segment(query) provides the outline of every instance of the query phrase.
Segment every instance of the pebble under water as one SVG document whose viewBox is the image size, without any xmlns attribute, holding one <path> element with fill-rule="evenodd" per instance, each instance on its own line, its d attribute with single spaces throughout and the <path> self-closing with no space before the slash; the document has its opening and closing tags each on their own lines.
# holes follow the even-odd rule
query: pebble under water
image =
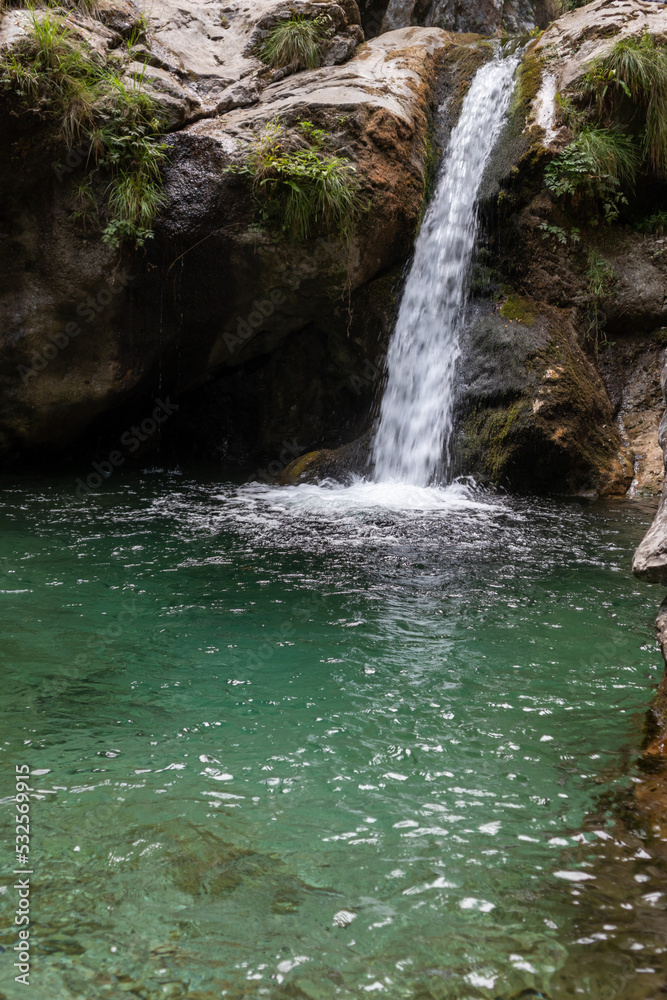
<svg viewBox="0 0 667 1000">
<path fill-rule="evenodd" d="M 621 802 L 636 779 L 643 718 L 663 666 L 651 630 L 661 591 L 632 579 L 629 559 L 652 516 L 653 507 L 515 499 L 456 484 L 444 490 L 367 483 L 346 488 L 236 486 L 157 472 L 112 481 L 80 501 L 70 481 L 3 480 L 1 561 L 3 841 L 6 872 L 14 867 L 13 765 L 31 766 L 32 960 L 30 988 L 14 984 L 11 878 L 4 889 L 0 995 L 45 1000 L 269 998 L 429 998 L 655 997 L 665 982 L 665 874 L 622 820 Z"/>
</svg>

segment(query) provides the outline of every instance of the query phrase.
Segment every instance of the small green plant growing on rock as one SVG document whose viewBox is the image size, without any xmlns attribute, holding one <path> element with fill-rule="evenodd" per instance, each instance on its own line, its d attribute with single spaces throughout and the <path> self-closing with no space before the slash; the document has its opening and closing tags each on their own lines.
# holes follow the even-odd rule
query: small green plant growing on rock
<svg viewBox="0 0 667 1000">
<path fill-rule="evenodd" d="M 662 236 L 667 232 L 667 211 L 661 210 L 645 218 L 641 219 L 635 223 L 635 227 L 639 232 L 648 233 L 655 233 Z"/>
<path fill-rule="evenodd" d="M 558 198 L 567 198 L 574 208 L 584 200 L 600 202 L 602 208 L 604 220 L 610 223 L 618 217 L 621 205 L 628 202 L 622 187 L 634 184 L 641 160 L 641 153 L 633 138 L 617 128 L 606 129 L 593 127 L 584 127 L 568 147 L 548 165 L 545 171 L 545 182 L 550 191 Z"/>
<path fill-rule="evenodd" d="M 667 46 L 653 35 L 645 34 L 640 37 L 626 38 L 617 42 L 605 57 L 594 62 L 577 85 L 557 98 L 561 123 L 567 125 L 573 133 L 573 141 L 545 170 L 545 182 L 550 191 L 573 211 L 588 213 L 590 222 L 595 225 L 600 216 L 605 222 L 616 222 L 639 176 L 662 178 L 667 174 Z"/>
<path fill-rule="evenodd" d="M 17 95 L 23 104 L 54 126 L 59 139 L 72 146 L 83 140 L 88 146 L 87 177 L 74 191 L 73 218 L 87 228 L 105 215 L 103 241 L 117 248 L 124 240 L 140 246 L 152 235 L 152 226 L 158 210 L 163 203 L 161 172 L 166 156 L 156 101 L 142 89 L 143 80 L 135 76 L 130 79 L 78 43 L 62 15 L 33 11 L 28 36 L 19 47 L 0 59 L 0 84 Z M 104 206 L 97 204 L 96 190 L 103 194 Z"/>
<path fill-rule="evenodd" d="M 554 224 L 550 224 L 546 222 L 542 222 L 539 226 L 543 239 L 555 238 L 559 245 L 566 246 L 570 241 L 574 246 L 580 242 L 580 230 L 576 227 L 566 230 Z"/>
<path fill-rule="evenodd" d="M 601 113 L 607 106 L 613 112 L 624 96 L 631 99 L 644 118 L 644 153 L 654 170 L 664 172 L 667 168 L 667 49 L 648 33 L 639 38 L 630 38 L 619 41 L 605 58 L 596 62 L 584 79 L 582 91 L 594 94 Z"/>
<path fill-rule="evenodd" d="M 126 239 L 141 247 L 151 237 L 153 224 L 158 211 L 166 200 L 161 188 L 161 171 L 166 159 L 163 143 L 156 141 L 157 121 L 146 116 L 154 109 L 139 100 L 130 105 L 131 113 L 124 113 L 117 108 L 100 126 L 94 137 L 100 148 L 98 159 L 99 168 L 112 174 L 107 189 L 107 204 L 112 217 L 103 233 L 104 242 L 115 248 Z M 141 98 L 148 96 L 142 93 Z"/>
<path fill-rule="evenodd" d="M 11 89 L 43 116 L 57 122 L 61 137 L 69 144 L 73 144 L 93 125 L 95 104 L 103 71 L 102 66 L 88 57 L 74 42 L 73 33 L 65 23 L 65 17 L 46 12 L 38 16 L 34 11 L 31 16 L 27 38 L 17 49 L 6 54 L 0 64 L 0 79 L 6 89 Z"/>
<path fill-rule="evenodd" d="M 354 166 L 348 159 L 327 151 L 329 136 L 306 120 L 297 124 L 302 144 L 295 148 L 290 148 L 280 121 L 272 121 L 251 148 L 243 166 L 229 166 L 226 171 L 248 177 L 251 182 L 254 197 L 261 207 L 264 221 L 277 225 L 288 239 L 297 242 L 307 240 L 318 228 L 340 236 L 348 243 L 355 216 L 362 208 Z"/>
<path fill-rule="evenodd" d="M 600 254 L 596 249 L 590 248 L 587 255 L 587 267 L 583 275 L 587 284 L 588 298 L 589 336 L 593 342 L 594 349 L 596 353 L 601 342 L 606 344 L 606 337 L 604 333 L 605 318 L 601 311 L 602 302 L 609 296 L 618 278 L 616 271 Z"/>
<path fill-rule="evenodd" d="M 99 228 L 99 208 L 90 175 L 86 175 L 82 180 L 75 184 L 74 189 L 70 218 L 72 222 L 78 223 L 84 233 Z"/>
<path fill-rule="evenodd" d="M 301 14 L 293 14 L 289 19 L 280 21 L 271 28 L 267 38 L 260 50 L 260 59 L 275 69 L 290 67 L 296 69 L 314 69 L 320 64 L 322 44 L 331 31 L 331 18 L 327 15 L 320 15 L 314 18 Z"/>
</svg>

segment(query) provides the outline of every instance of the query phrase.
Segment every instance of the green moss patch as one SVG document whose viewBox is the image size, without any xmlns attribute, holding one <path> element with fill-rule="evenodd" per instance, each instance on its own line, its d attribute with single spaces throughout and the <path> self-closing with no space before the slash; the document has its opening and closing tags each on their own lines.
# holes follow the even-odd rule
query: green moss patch
<svg viewBox="0 0 667 1000">
<path fill-rule="evenodd" d="M 531 309 L 529 302 L 525 299 L 515 294 L 510 294 L 501 307 L 500 314 L 504 319 L 520 322 L 530 327 L 534 326 L 536 315 Z"/>
<path fill-rule="evenodd" d="M 500 406 L 473 413 L 465 420 L 464 431 L 465 437 L 473 446 L 475 451 L 481 454 L 487 475 L 493 483 L 498 484 L 501 480 L 511 462 L 516 445 L 515 438 L 519 430 L 525 424 L 525 418 L 528 414 L 528 404 L 523 400 L 518 400 L 507 406 Z"/>
</svg>

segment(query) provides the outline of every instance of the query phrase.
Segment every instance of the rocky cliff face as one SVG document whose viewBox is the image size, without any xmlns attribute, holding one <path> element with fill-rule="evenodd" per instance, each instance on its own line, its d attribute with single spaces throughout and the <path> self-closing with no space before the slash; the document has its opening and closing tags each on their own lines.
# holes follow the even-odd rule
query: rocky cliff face
<svg viewBox="0 0 667 1000">
<path fill-rule="evenodd" d="M 357 4 L 349 0 L 341 4 L 297 4 L 299 15 L 326 16 L 328 27 L 321 68 L 301 72 L 267 67 L 256 54 L 272 25 L 296 6 L 268 1 L 248 9 L 230 3 L 223 16 L 202 4 L 185 13 L 167 4 L 151 6 L 149 31 L 132 49 L 123 67 L 126 81 L 140 64 L 141 88 L 153 94 L 170 121 L 164 188 L 167 206 L 157 220 L 155 237 L 144 250 L 119 252 L 106 246 L 95 227 L 85 232 L 74 216 L 77 187 L 86 177 L 91 155 L 84 142 L 69 150 L 39 108 L 27 110 L 6 89 L 2 119 L 10 153 L 3 161 L 2 319 L 0 439 L 4 451 L 70 445 L 103 414 L 115 415 L 109 425 L 123 423 L 122 409 L 143 408 L 159 392 L 182 396 L 218 376 L 218 389 L 205 400 L 209 415 L 218 409 L 214 449 L 225 451 L 225 440 L 237 436 L 237 452 L 271 453 L 285 435 L 305 437 L 305 444 L 322 439 L 336 406 L 355 411 L 374 383 L 361 373 L 378 355 L 392 305 L 392 284 L 383 278 L 408 255 L 424 199 L 437 68 L 453 43 L 438 29 L 410 28 L 383 36 L 362 47 Z M 350 243 L 322 231 L 303 243 L 279 239 L 263 222 L 248 183 L 226 170 L 239 164 L 278 120 L 287 144 L 298 141 L 302 121 L 324 133 L 333 153 L 355 167 L 361 207 Z M 127 3 L 104 6 L 98 16 L 64 12 L 71 41 L 102 61 L 123 50 L 140 19 L 139 9 Z M 0 24 L 0 49 L 11 53 L 23 44 L 32 14 L 19 10 L 6 12 Z M 315 405 L 304 390 L 313 371 L 329 385 Z M 274 439 L 255 408 L 258 396 L 276 425 Z M 248 429 L 239 428 L 239 410 L 256 411 Z M 201 397 L 188 407 L 195 423 Z"/>
<path fill-rule="evenodd" d="M 532 0 L 482 0 L 472 3 L 461 0 L 367 0 L 360 5 L 365 30 L 372 35 L 411 25 L 437 26 L 449 31 L 462 33 L 471 32 L 493 35 L 505 32 L 512 34 L 530 31 L 538 25 L 545 26 L 553 12 L 546 3 Z"/>
<path fill-rule="evenodd" d="M 665 7 L 631 0 L 598 0 L 557 20 L 527 49 L 519 75 L 514 109 L 485 187 L 489 237 L 478 262 L 478 293 L 486 284 L 495 300 L 493 320 L 476 321 L 466 338 L 471 377 L 463 366 L 460 408 L 464 417 L 461 450 L 470 456 L 469 466 L 485 478 L 504 479 L 514 486 L 540 481 L 542 459 L 553 471 L 553 478 L 577 492 L 654 495 L 661 488 L 662 468 L 655 435 L 660 409 L 659 375 L 664 347 L 665 307 L 665 270 L 662 229 L 638 225 L 654 206 L 638 189 L 659 197 L 659 186 L 647 177 L 630 190 L 617 215 L 605 224 L 602 204 L 587 195 L 563 196 L 547 182 L 549 168 L 566 149 L 576 148 L 578 129 L 589 135 L 597 112 L 586 105 L 590 76 L 620 41 L 664 38 L 667 27 Z M 561 331 L 560 340 L 552 334 L 547 352 L 540 354 L 539 340 L 527 329 L 539 316 Z M 585 354 L 570 366 L 561 351 Z M 484 371 L 481 393 L 476 386 L 478 370 Z M 480 427 L 487 444 L 480 449 Z M 572 184 L 580 182 L 574 167 Z"/>
<path fill-rule="evenodd" d="M 100 0 L 92 13 L 61 10 L 71 43 L 156 100 L 167 123 L 163 206 L 146 247 L 113 249 L 101 239 L 100 225 L 81 218 L 77 193 L 90 175 L 91 148 L 58 134 L 44 104 L 29 105 L 5 86 L 0 117 L 9 153 L 2 165 L 0 387 L 0 444 L 5 454 L 48 454 L 106 452 L 122 431 L 167 396 L 180 407 L 145 447 L 159 443 L 166 458 L 214 458 L 280 473 L 290 459 L 317 446 L 331 449 L 368 434 L 382 383 L 385 354 L 401 283 L 438 155 L 474 71 L 493 51 L 485 37 L 452 32 L 528 28 L 544 14 L 528 3 L 374 3 L 262 0 L 251 8 L 234 0 L 222 10 L 198 3 L 184 8 L 162 0 L 144 11 L 127 0 Z M 626 225 L 577 226 L 577 242 L 569 239 L 562 207 L 544 185 L 545 165 L 572 139 L 555 103 L 619 37 L 664 30 L 662 7 L 639 0 L 600 0 L 555 22 L 526 52 L 508 128 L 484 187 L 484 239 L 474 275 L 475 307 L 459 377 L 460 471 L 513 487 L 614 495 L 660 489 L 662 470 L 653 433 L 660 408 L 658 372 L 665 318 L 662 236 L 637 233 Z M 348 241 L 320 226 L 305 240 L 291 240 L 263 216 L 261 198 L 239 169 L 277 127 L 286 150 L 304 149 L 304 127 L 326 137 L 328 152 L 355 167 L 360 207 Z M 324 18 L 318 69 L 267 65 L 261 50 L 274 27 L 289 17 Z M 18 53 L 31 31 L 32 13 L 6 9 L 0 21 L 0 53 Z M 613 288 L 592 304 L 586 261 L 594 250 L 614 274 Z M 354 469 L 369 453 L 367 445 L 352 449 Z"/>
</svg>

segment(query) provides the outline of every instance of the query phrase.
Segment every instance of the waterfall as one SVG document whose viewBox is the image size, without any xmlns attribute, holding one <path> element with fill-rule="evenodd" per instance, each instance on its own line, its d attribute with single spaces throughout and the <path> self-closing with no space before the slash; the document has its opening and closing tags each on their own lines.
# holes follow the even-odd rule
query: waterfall
<svg viewBox="0 0 667 1000">
<path fill-rule="evenodd" d="M 460 352 L 458 341 L 459 329 L 466 302 L 467 282 L 477 229 L 476 199 L 484 171 L 502 126 L 513 90 L 518 56 L 504 59 L 499 56 L 479 69 L 466 97 L 439 174 L 436 191 L 426 213 L 415 247 L 414 260 L 407 280 L 394 334 L 388 352 L 388 381 L 382 402 L 379 424 L 374 443 L 375 480 L 427 485 L 439 477 L 448 464 L 453 414 L 453 387 L 456 362 Z"/>
</svg>

